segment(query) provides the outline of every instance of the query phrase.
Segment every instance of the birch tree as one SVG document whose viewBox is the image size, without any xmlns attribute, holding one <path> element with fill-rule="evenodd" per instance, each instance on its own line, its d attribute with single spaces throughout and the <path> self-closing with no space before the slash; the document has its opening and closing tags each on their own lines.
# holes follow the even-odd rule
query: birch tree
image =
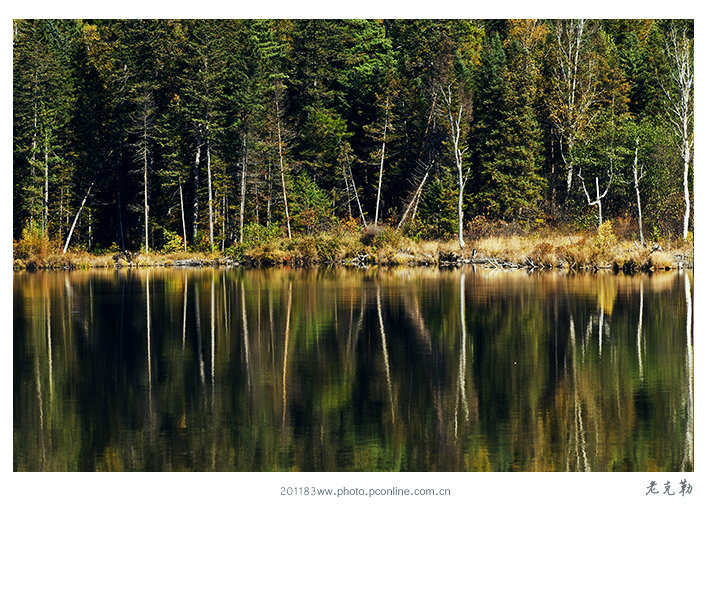
<svg viewBox="0 0 709 591">
<path fill-rule="evenodd" d="M 573 179 L 574 164 L 572 159 L 575 147 L 595 116 L 594 108 L 599 97 L 598 64 L 591 45 L 595 24 L 585 19 L 557 20 L 553 22 L 554 50 L 554 74 L 549 101 L 550 117 L 556 129 L 560 153 L 565 169 L 566 199 L 570 197 Z"/>
<path fill-rule="evenodd" d="M 639 146 L 640 142 L 640 137 L 636 135 L 635 143 L 635 147 L 633 165 L 633 174 L 634 186 L 636 197 L 638 216 L 638 222 L 640 242 L 644 247 L 645 242 L 643 232 L 642 212 L 640 192 L 639 186 L 640 182 L 645 176 L 644 164 L 639 164 L 638 159 Z"/>
<path fill-rule="evenodd" d="M 694 141 L 693 130 L 694 101 L 693 40 L 689 38 L 686 29 L 680 31 L 673 25 L 667 33 L 666 44 L 666 53 L 670 69 L 670 83 L 662 85 L 665 97 L 668 117 L 676 138 L 683 164 L 683 187 L 685 206 L 685 211 L 683 223 L 683 239 L 687 239 L 689 226 L 690 208 L 689 170 L 692 158 Z"/>
<path fill-rule="evenodd" d="M 600 228 L 603 222 L 602 209 L 602 201 L 608 193 L 613 179 L 613 160 L 611 157 L 608 174 L 608 184 L 602 194 L 599 187 L 599 177 L 595 175 L 595 200 L 592 201 L 589 193 L 585 185 L 585 181 L 581 173 L 582 173 L 580 168 L 578 172 L 578 175 L 582 183 L 582 187 L 589 206 L 597 206 L 598 216 L 598 227 Z"/>
<path fill-rule="evenodd" d="M 465 244 L 463 236 L 463 196 L 466 182 L 468 178 L 469 168 L 464 171 L 464 167 L 463 156 L 468 148 L 466 147 L 461 147 L 461 132 L 463 124 L 463 104 L 459 105 L 457 113 L 454 113 L 454 103 L 452 95 L 451 85 L 449 85 L 446 91 L 441 87 L 444 102 L 446 106 L 448 119 L 457 171 L 458 199 L 458 239 L 461 250 L 464 248 Z"/>
</svg>

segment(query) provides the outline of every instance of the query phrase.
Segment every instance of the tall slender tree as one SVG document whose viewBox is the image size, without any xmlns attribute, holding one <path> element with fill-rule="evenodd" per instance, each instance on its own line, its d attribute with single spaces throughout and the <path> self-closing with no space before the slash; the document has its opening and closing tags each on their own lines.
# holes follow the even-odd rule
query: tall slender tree
<svg viewBox="0 0 709 591">
<path fill-rule="evenodd" d="M 674 131 L 683 165 L 683 188 L 685 207 L 683 223 L 683 240 L 688 238 L 691 201 L 690 197 L 689 176 L 694 144 L 693 124 L 694 108 L 694 94 L 693 41 L 690 37 L 686 28 L 681 29 L 673 23 L 669 28 L 666 40 L 666 51 L 670 72 L 670 80 L 662 86 L 665 94 L 668 117 Z"/>
</svg>

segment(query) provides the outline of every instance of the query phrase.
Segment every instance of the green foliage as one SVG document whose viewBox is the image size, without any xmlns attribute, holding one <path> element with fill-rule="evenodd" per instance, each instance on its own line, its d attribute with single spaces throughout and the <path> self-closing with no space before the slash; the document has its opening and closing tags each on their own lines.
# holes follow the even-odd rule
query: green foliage
<svg viewBox="0 0 709 591">
<path fill-rule="evenodd" d="M 163 245 L 160 253 L 167 254 L 177 252 L 184 250 L 184 239 L 176 233 L 165 228 L 162 228 L 163 240 Z"/>
<path fill-rule="evenodd" d="M 385 225 L 374 239 L 373 238 L 372 245 L 377 249 L 389 247 L 392 248 L 397 248 L 401 241 L 401 234 L 394 228 Z"/>
<path fill-rule="evenodd" d="M 477 215 L 523 228 L 543 219 L 591 229 L 589 209 L 577 176 L 579 166 L 591 186 L 596 175 L 604 186 L 611 158 L 614 164 L 614 181 L 603 205 L 604 219 L 637 214 L 632 168 L 636 138 L 640 138 L 639 159 L 645 170 L 640 189 L 646 231 L 675 236 L 683 231 L 682 166 L 663 90 L 675 91 L 667 45 L 672 27 L 680 27 L 693 40 L 693 22 L 649 20 L 586 20 L 580 38 L 576 81 L 564 67 L 564 52 L 579 30 L 580 21 L 564 20 L 164 20 L 142 19 L 90 20 L 16 20 L 13 29 L 13 238 L 21 240 L 23 229 L 35 223 L 55 241 L 63 239 L 88 187 L 92 248 L 114 243 L 136 251 L 144 241 L 144 196 L 146 188 L 155 248 L 177 249 L 175 237 L 160 234 L 159 228 L 178 228 L 192 250 L 209 249 L 208 181 L 211 185 L 214 244 L 232 244 L 239 231 L 243 185 L 245 223 L 286 225 L 285 190 L 293 232 L 312 235 L 334 227 L 335 215 L 358 215 L 353 199 L 348 206 L 339 196 L 357 196 L 366 215 L 374 215 L 380 185 L 379 164 L 386 130 L 386 146 L 381 186 L 380 219 L 399 220 L 425 169 L 429 174 L 416 216 L 403 230 L 409 236 L 424 238 L 451 236 L 457 228 L 457 182 L 448 114 L 441 94 L 451 89 L 453 115 L 461 114 L 463 172 L 471 168 L 464 194 L 465 220 Z M 80 218 L 74 241 L 89 243 L 88 214 Z"/>
<path fill-rule="evenodd" d="M 476 79 L 477 92 L 475 101 L 474 160 L 476 171 L 474 185 L 477 212 L 511 221 L 531 217 L 545 187 L 545 182 L 540 173 L 541 147 L 541 132 L 534 110 L 533 95 L 528 80 L 524 77 L 523 48 L 513 42 L 506 51 L 496 32 L 491 39 L 486 41 Z"/>
<path fill-rule="evenodd" d="M 608 256 L 618 242 L 618 240 L 614 233 L 612 222 L 609 220 L 602 223 L 598 229 L 596 235 L 593 239 L 591 244 L 592 252 L 595 256 Z"/>
<path fill-rule="evenodd" d="M 227 247 L 224 252 L 227 257 L 235 259 L 241 259 L 248 250 L 264 246 L 275 247 L 280 243 L 284 236 L 282 228 L 276 224 L 267 224 L 266 226 L 254 222 L 244 225 L 243 241 L 240 243 L 235 243 Z"/>
<path fill-rule="evenodd" d="M 452 235 L 457 231 L 457 189 L 452 175 L 448 169 L 441 171 L 441 174 L 428 184 L 425 190 L 423 199 L 419 207 L 420 220 L 427 226 L 423 234 L 425 238 L 433 238 Z"/>
<path fill-rule="evenodd" d="M 414 219 L 408 218 L 401 228 L 401 233 L 405 236 L 414 240 L 420 240 L 425 238 L 427 229 L 419 217 Z"/>
<path fill-rule="evenodd" d="M 302 231 L 310 235 L 317 231 L 322 231 L 330 228 L 334 220 L 333 213 L 332 199 L 324 191 L 319 188 L 307 173 L 303 172 L 293 182 L 292 220 L 293 228 Z"/>
</svg>

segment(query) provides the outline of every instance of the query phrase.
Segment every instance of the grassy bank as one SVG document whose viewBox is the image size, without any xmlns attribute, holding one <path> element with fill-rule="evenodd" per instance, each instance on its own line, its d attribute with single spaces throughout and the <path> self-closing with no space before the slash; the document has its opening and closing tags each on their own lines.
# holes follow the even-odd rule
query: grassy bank
<svg viewBox="0 0 709 591">
<path fill-rule="evenodd" d="M 51 244 L 31 245 L 16 241 L 14 251 L 14 269 L 74 269 L 194 265 L 219 265 L 256 267 L 271 266 L 301 267 L 323 265 L 370 266 L 478 264 L 491 267 L 564 268 L 575 270 L 611 269 L 631 272 L 694 267 L 692 243 L 679 240 L 641 245 L 637 241 L 618 238 L 610 224 L 605 224 L 597 232 L 579 233 L 543 232 L 467 238 L 465 247 L 461 250 L 456 240 L 414 240 L 388 227 L 357 229 L 351 228 L 317 234 L 285 238 L 276 233 L 252 232 L 246 236 L 244 242 L 229 247 L 222 252 L 208 252 L 124 253 L 116 248 L 94 253 L 74 249 L 64 254 L 53 250 Z"/>
</svg>

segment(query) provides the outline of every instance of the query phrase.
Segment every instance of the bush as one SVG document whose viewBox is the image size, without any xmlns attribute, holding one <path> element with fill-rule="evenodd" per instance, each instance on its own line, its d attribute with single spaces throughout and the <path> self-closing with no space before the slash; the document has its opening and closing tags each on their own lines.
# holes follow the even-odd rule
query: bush
<svg viewBox="0 0 709 591">
<path fill-rule="evenodd" d="M 611 221 L 606 221 L 601 224 L 592 242 L 591 247 L 594 258 L 601 257 L 609 257 L 613 248 L 617 245 L 618 240 L 613 231 L 613 226 Z"/>
<path fill-rule="evenodd" d="M 419 241 L 425 238 L 426 234 L 426 226 L 421 222 L 420 218 L 413 219 L 409 218 L 402 226 L 401 231 L 403 235 L 415 241 Z"/>
<path fill-rule="evenodd" d="M 37 224 L 31 224 L 23 229 L 20 241 L 13 241 L 13 259 L 45 258 L 53 252 L 58 251 L 58 246 L 52 242 Z"/>
<path fill-rule="evenodd" d="M 385 226 L 380 228 L 378 234 L 372 239 L 372 245 L 376 248 L 380 248 L 389 247 L 394 249 L 398 247 L 400 244 L 402 236 L 396 229 Z"/>
<path fill-rule="evenodd" d="M 176 233 L 165 228 L 162 228 L 163 238 L 164 242 L 161 251 L 162 254 L 167 254 L 184 250 L 184 245 L 183 238 Z"/>
<path fill-rule="evenodd" d="M 271 223 L 266 226 L 253 222 L 244 226 L 243 243 L 248 247 L 260 245 L 267 243 L 274 243 L 280 241 L 283 237 L 283 233 L 281 227 L 276 224 Z"/>
<path fill-rule="evenodd" d="M 223 254 L 232 259 L 241 260 L 246 253 L 256 249 L 264 251 L 274 250 L 283 238 L 283 232 L 281 227 L 272 223 L 266 226 L 253 222 L 244 226 L 243 239 L 241 243 L 236 242 L 225 249 Z"/>
</svg>

